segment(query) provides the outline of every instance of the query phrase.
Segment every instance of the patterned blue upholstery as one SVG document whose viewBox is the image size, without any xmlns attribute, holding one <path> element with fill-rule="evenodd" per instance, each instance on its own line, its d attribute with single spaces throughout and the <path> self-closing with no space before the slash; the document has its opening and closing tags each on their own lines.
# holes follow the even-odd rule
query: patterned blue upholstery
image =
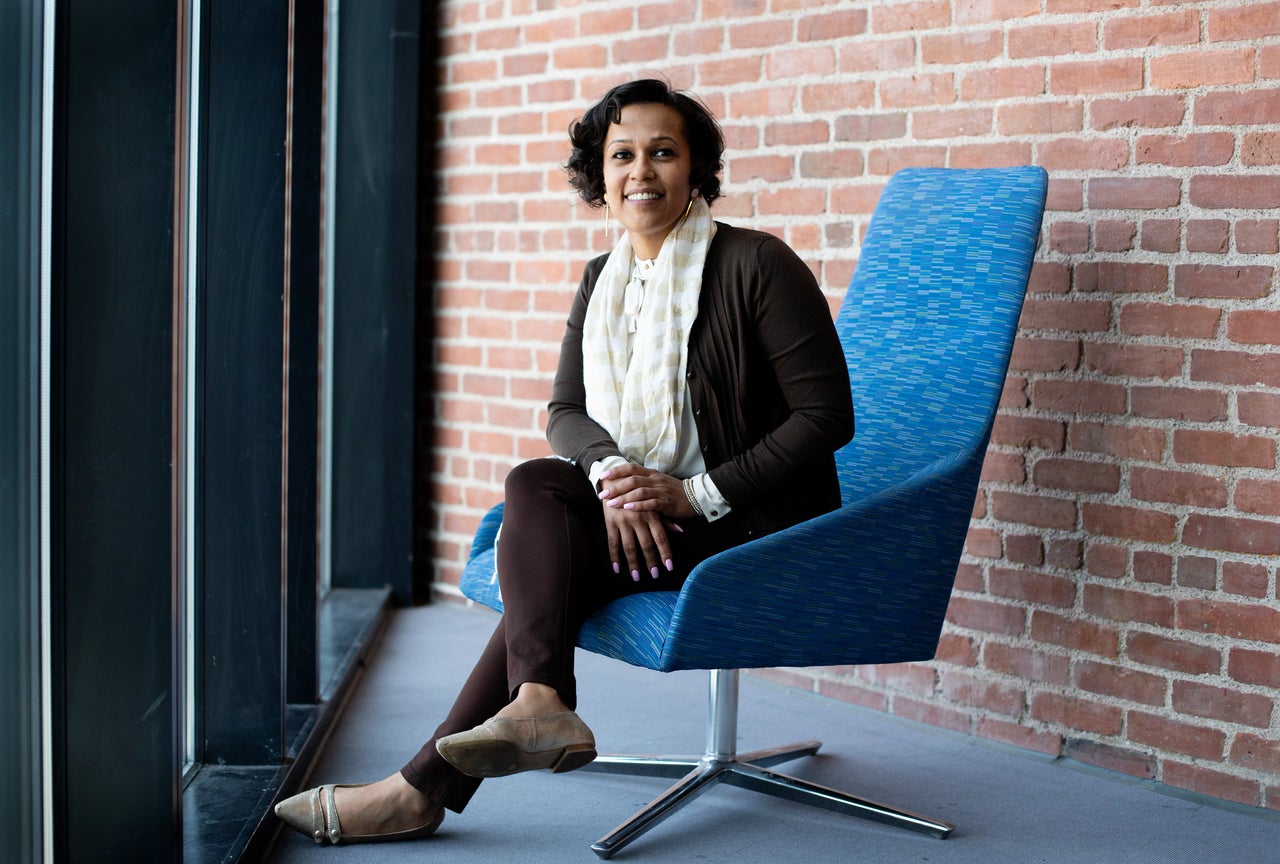
<svg viewBox="0 0 1280 864">
<path fill-rule="evenodd" d="M 972 509 L 989 434 L 1001 392 L 1042 219 L 1048 177 L 1040 167 L 994 169 L 905 169 L 891 178 L 878 203 L 837 322 L 849 366 L 857 423 L 855 438 L 837 456 L 844 504 L 839 510 L 715 556 L 694 569 L 681 591 L 621 598 L 590 617 L 579 634 L 580 647 L 634 664 L 663 671 L 904 662 L 931 658 L 935 652 Z M 482 521 L 460 587 L 468 597 L 500 610 L 491 545 L 502 515 L 500 505 Z"/>
</svg>

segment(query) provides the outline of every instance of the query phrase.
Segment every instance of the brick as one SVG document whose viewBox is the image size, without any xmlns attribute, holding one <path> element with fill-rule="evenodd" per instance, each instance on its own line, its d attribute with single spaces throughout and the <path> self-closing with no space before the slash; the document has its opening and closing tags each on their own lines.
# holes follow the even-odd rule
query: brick
<svg viewBox="0 0 1280 864">
<path fill-rule="evenodd" d="M 857 685 L 842 682 L 820 679 L 816 684 L 818 693 L 823 696 L 876 711 L 889 711 L 889 696 Z M 753 670 L 752 674 L 775 680 L 780 670 Z M 777 682 L 787 686 L 793 686 L 786 677 Z"/>
<path fill-rule="evenodd" d="M 1050 171 L 1078 171 L 1091 170 L 1107 172 L 1118 171 L 1129 165 L 1129 147 L 1126 141 L 1115 139 L 1094 138 L 1086 140 L 1073 136 L 1044 142 L 1037 146 L 1038 164 Z"/>
<path fill-rule="evenodd" d="M 835 126 L 835 141 L 859 141 L 893 139 L 904 137 L 906 133 L 906 113 L 890 113 L 888 114 L 862 114 L 841 116 L 837 118 Z"/>
<path fill-rule="evenodd" d="M 1248 386 L 1257 385 L 1280 387 L 1280 355 L 1266 353 L 1262 354 L 1234 351 L 1214 351 L 1206 349 L 1194 349 L 1191 354 L 1191 376 L 1193 380 L 1207 381 Z"/>
<path fill-rule="evenodd" d="M 1030 103 L 1003 105 L 997 107 L 996 122 L 997 131 L 1002 135 L 1013 136 L 1045 134 L 1060 134 L 1079 132 L 1083 129 L 1083 100 L 1057 101 L 1038 100 Z"/>
<path fill-rule="evenodd" d="M 940 675 L 940 692 L 951 704 L 966 705 L 983 709 L 1002 715 L 1016 717 L 1021 716 L 1025 702 L 1024 691 L 1017 687 L 981 679 L 969 673 L 944 671 Z"/>
<path fill-rule="evenodd" d="M 1248 425 L 1261 427 L 1280 428 L 1280 394 L 1256 393 L 1237 393 L 1237 408 L 1240 421 Z"/>
<path fill-rule="evenodd" d="M 1077 21 L 1058 24 L 1040 24 L 1009 27 L 1007 31 L 1007 56 L 1011 59 L 1086 54 L 1096 51 L 1097 40 L 1097 25 L 1091 21 Z"/>
<path fill-rule="evenodd" d="M 946 729 L 964 734 L 971 734 L 971 716 L 969 712 L 946 708 L 934 703 L 929 703 L 897 696 L 893 701 L 891 709 L 893 714 L 914 721 Z"/>
<path fill-rule="evenodd" d="M 868 24 L 868 12 L 862 9 L 852 9 L 820 14 L 806 14 L 797 21 L 797 39 L 802 42 L 836 39 L 846 39 L 866 32 Z"/>
<path fill-rule="evenodd" d="M 1023 457 L 1019 454 L 999 453 L 989 449 L 984 460 L 981 474 L 980 483 L 1005 483 L 1019 485 L 1025 482 L 1026 477 Z"/>
<path fill-rule="evenodd" d="M 1233 176 L 1211 175 L 1199 175 L 1191 178 L 1189 188 L 1189 202 L 1195 206 L 1207 208 L 1233 208 L 1262 210 L 1280 207 L 1280 176 L 1237 175 Z"/>
<path fill-rule="evenodd" d="M 1237 484 L 1234 500 L 1236 508 L 1242 512 L 1263 515 L 1280 516 L 1280 481 L 1248 478 L 1241 478 Z"/>
<path fill-rule="evenodd" d="M 1020 329 L 1077 332 L 1104 332 L 1111 328 L 1111 305 L 1108 301 L 1051 299 L 1031 297 L 1024 302 L 1020 323 Z"/>
<path fill-rule="evenodd" d="M 1143 250 L 1161 252 L 1178 252 L 1181 244 L 1181 221 L 1177 219 L 1150 219 L 1141 221 L 1140 234 L 1140 245 Z"/>
<path fill-rule="evenodd" d="M 1188 252 L 1223 254 L 1228 252 L 1230 224 L 1227 219 L 1198 219 L 1187 221 L 1185 231 L 1185 244 Z"/>
<path fill-rule="evenodd" d="M 1233 342 L 1247 344 L 1280 345 L 1280 311 L 1268 310 L 1245 310 L 1231 313 L 1228 318 L 1227 327 L 1227 335 Z"/>
<path fill-rule="evenodd" d="M 1046 545 L 1045 554 L 1045 563 L 1049 566 L 1060 569 L 1073 570 L 1080 568 L 1082 559 L 1081 546 L 1080 541 L 1070 538 L 1051 539 Z"/>
<path fill-rule="evenodd" d="M 1103 28 L 1103 47 L 1107 50 L 1120 50 L 1134 48 L 1147 48 L 1158 45 L 1193 44 L 1199 42 L 1200 28 L 1200 16 L 1196 10 L 1185 10 L 1164 14 L 1117 17 L 1107 19 Z"/>
<path fill-rule="evenodd" d="M 968 71 L 961 80 L 960 91 L 962 101 L 969 102 L 992 101 L 1036 97 L 1045 93 L 1045 68 L 1040 65 L 1012 67 L 998 67 Z"/>
<path fill-rule="evenodd" d="M 1178 559 L 1177 566 L 1177 583 L 1179 587 L 1206 590 L 1215 590 L 1217 586 L 1217 572 L 1216 561 L 1211 558 L 1191 556 L 1185 556 Z"/>
<path fill-rule="evenodd" d="M 1180 629 L 1219 635 L 1247 641 L 1258 641 L 1273 644 L 1280 644 L 1280 611 L 1269 606 L 1227 602 L 1222 600 L 1186 599 L 1177 601 L 1177 624 Z"/>
<path fill-rule="evenodd" d="M 1181 347 L 1141 345 L 1129 343 L 1108 343 L 1090 342 L 1085 345 L 1084 367 L 1109 376 L 1130 379 L 1153 378 L 1167 380 L 1177 377 L 1181 374 L 1184 356 Z"/>
<path fill-rule="evenodd" d="M 1136 550 L 1133 557 L 1133 574 L 1137 583 L 1172 585 L 1172 557 L 1166 553 L 1143 550 Z"/>
<path fill-rule="evenodd" d="M 1122 57 L 1113 59 L 1080 61 L 1055 61 L 1050 68 L 1050 93 L 1064 95 L 1111 94 L 1128 91 L 1140 91 L 1143 86 L 1143 65 L 1141 57 Z"/>
<path fill-rule="evenodd" d="M 1273 521 L 1226 517 L 1203 514 L 1192 514 L 1188 518 L 1182 533 L 1182 542 L 1198 548 L 1254 555 L 1280 555 L 1280 525 Z"/>
<path fill-rule="evenodd" d="M 1240 160 L 1243 165 L 1252 167 L 1257 166 L 1272 166 L 1280 164 L 1280 132 L 1247 132 L 1241 142 Z"/>
<path fill-rule="evenodd" d="M 1011 562 L 1023 564 L 1030 566 L 1041 566 L 1044 562 L 1044 551 L 1040 536 L 1036 534 L 1010 534 L 1005 537 L 1005 559 Z"/>
<path fill-rule="evenodd" d="M 1077 730 L 1103 735 L 1117 735 L 1121 729 L 1123 714 L 1120 708 L 1080 698 L 1053 693 L 1041 692 L 1033 695 L 1030 700 L 1030 713 L 1033 718 L 1042 722 Z"/>
<path fill-rule="evenodd" d="M 1133 250 L 1137 231 L 1136 223 L 1123 220 L 1106 220 L 1100 219 L 1094 225 L 1094 247 L 1097 252 L 1117 252 Z"/>
<path fill-rule="evenodd" d="M 992 595 L 1045 606 L 1069 608 L 1075 603 L 1075 584 L 1072 580 L 1047 574 L 1009 568 L 991 567 L 988 574 L 988 581 Z"/>
<path fill-rule="evenodd" d="M 1272 736 L 1265 736 L 1246 732 L 1242 732 L 1236 735 L 1230 750 L 1230 762 L 1246 769 L 1273 775 L 1280 773 L 1280 742 Z"/>
<path fill-rule="evenodd" d="M 1182 124 L 1186 109 L 1185 97 L 1181 95 L 1140 95 L 1122 99 L 1095 99 L 1090 106 L 1090 115 L 1092 128 L 1103 131 L 1116 128 L 1157 128 L 1174 127 Z"/>
<path fill-rule="evenodd" d="M 957 0 L 954 4 L 954 16 L 956 24 L 985 24 L 995 21 L 1002 21 L 1030 17 L 1040 13 L 1040 0 Z"/>
<path fill-rule="evenodd" d="M 1207 508 L 1221 508 L 1227 504 L 1227 491 L 1225 483 L 1218 478 L 1190 472 L 1177 471 L 1141 466 L 1132 466 L 1130 473 L 1131 494 L 1133 499 Z"/>
<path fill-rule="evenodd" d="M 1227 593 L 1261 599 L 1267 596 L 1269 581 L 1269 574 L 1265 566 L 1239 562 L 1225 561 L 1222 566 L 1222 590 Z"/>
<path fill-rule="evenodd" d="M 1228 299 L 1259 299 L 1269 292 L 1274 273 L 1273 268 L 1264 266 L 1235 266 L 1188 264 L 1175 265 L 1174 276 L 1175 293 L 1177 297 Z"/>
<path fill-rule="evenodd" d="M 882 39 L 877 40 L 862 38 L 841 46 L 838 52 L 838 65 L 840 73 L 851 74 L 898 69 L 912 66 L 915 61 L 915 40 L 910 38 Z"/>
<path fill-rule="evenodd" d="M 1219 166 L 1229 163 L 1235 151 L 1235 136 L 1230 133 L 1194 133 L 1183 136 L 1163 135 L 1140 135 L 1135 142 L 1135 156 L 1138 164 L 1159 164 L 1180 167 Z"/>
<path fill-rule="evenodd" d="M 1010 371 L 1045 372 L 1072 371 L 1078 367 L 1081 354 L 1080 342 L 1076 339 L 1063 339 L 1039 338 L 1024 336 L 1015 341 L 1010 361 Z"/>
<path fill-rule="evenodd" d="M 1153 55 L 1150 60 L 1149 86 L 1159 90 L 1184 88 L 1221 87 L 1249 83 L 1253 81 L 1256 52 L 1253 46 L 1220 50 L 1207 50 L 1202 47 L 1190 52 Z"/>
<path fill-rule="evenodd" d="M 1153 755 L 1113 745 L 1082 739 L 1068 739 L 1064 744 L 1064 756 L 1081 762 L 1143 779 L 1150 779 L 1156 777 L 1156 760 Z"/>
<path fill-rule="evenodd" d="M 1113 579 L 1119 579 L 1125 576 L 1128 570 L 1129 559 L 1127 546 L 1098 542 L 1090 542 L 1085 552 L 1084 564 L 1088 572 L 1092 575 Z"/>
<path fill-rule="evenodd" d="M 926 74 L 904 78 L 891 78 L 880 82 L 881 105 L 888 108 L 921 106 L 947 104 L 956 101 L 957 95 L 952 74 Z"/>
<path fill-rule="evenodd" d="M 1087 200 L 1092 209 L 1163 209 L 1178 206 L 1181 201 L 1181 180 L 1175 177 L 1150 177 L 1146 178 L 1093 178 L 1087 184 Z"/>
<path fill-rule="evenodd" d="M 1114 493 L 1119 490 L 1120 474 L 1119 466 L 1109 463 L 1060 458 L 1045 458 L 1037 461 L 1032 472 L 1033 482 L 1042 488 L 1089 493 Z"/>
<path fill-rule="evenodd" d="M 983 649 L 983 661 L 986 668 L 999 673 L 1006 674 L 1031 681 L 1062 685 L 1068 683 L 1070 672 L 1070 661 L 1067 656 L 989 641 Z"/>
<path fill-rule="evenodd" d="M 1092 615 L 1118 622 L 1134 621 L 1161 627 L 1173 627 L 1175 611 L 1174 603 L 1170 598 L 1145 592 L 1119 588 L 1108 585 L 1089 584 L 1084 586 L 1082 609 Z"/>
<path fill-rule="evenodd" d="M 1095 661 L 1083 660 L 1076 663 L 1074 669 L 1074 679 L 1077 686 L 1086 691 L 1146 705 L 1163 705 L 1168 681 L 1164 677 L 1141 671 Z"/>
<path fill-rule="evenodd" d="M 1075 381 L 1044 379 L 1033 383 L 1031 393 L 1032 404 L 1037 408 L 1045 411 L 1075 414 L 1101 414 L 1122 415 L 1126 413 L 1126 394 L 1124 385 L 1087 380 Z"/>
<path fill-rule="evenodd" d="M 1081 505 L 1082 525 L 1085 531 L 1092 534 L 1156 543 L 1172 542 L 1176 537 L 1177 517 L 1172 514 L 1137 507 L 1088 502 Z"/>
<path fill-rule="evenodd" d="M 1228 659 L 1228 674 L 1231 679 L 1242 684 L 1257 685 L 1273 688 L 1280 688 L 1280 654 L 1274 651 L 1261 651 L 1247 648 L 1233 647 L 1230 651 Z"/>
<path fill-rule="evenodd" d="M 1196 758 L 1215 761 L 1223 757 L 1226 734 L 1220 730 L 1173 720 L 1141 711 L 1129 711 L 1126 737 L 1133 742 L 1183 754 Z"/>
<path fill-rule="evenodd" d="M 831 151 L 820 151 L 806 152 L 801 155 L 800 168 L 800 176 L 804 178 L 817 178 L 821 179 L 855 177 L 862 175 L 864 166 L 861 152 L 853 149 L 843 149 Z"/>
<path fill-rule="evenodd" d="M 800 87 L 800 107 L 803 112 L 838 116 L 854 110 L 860 111 L 870 109 L 874 106 L 874 83 L 867 81 L 836 84 L 805 84 Z"/>
<path fill-rule="evenodd" d="M 877 5 L 872 8 L 871 29 L 877 33 L 936 29 L 947 26 L 950 22 L 950 3 L 945 0 L 914 0 L 914 2 L 898 3 L 890 5 Z"/>
<path fill-rule="evenodd" d="M 1085 293 L 1097 292 L 1131 294 L 1136 293 L 1162 293 L 1168 290 L 1169 274 L 1168 267 L 1162 264 L 1112 261 L 1082 262 L 1074 268 L 1072 286 L 1076 292 Z"/>
<path fill-rule="evenodd" d="M 1068 437 L 1071 448 L 1079 451 L 1102 453 L 1129 459 L 1148 461 L 1158 461 L 1164 452 L 1165 434 L 1159 429 L 1134 426 L 1122 426 L 1092 422 L 1077 422 L 1070 425 Z"/>
<path fill-rule="evenodd" d="M 980 737 L 1023 749 L 1042 753 L 1054 757 L 1060 755 L 1062 744 L 1062 736 L 1054 732 L 1041 732 L 1016 722 L 1010 722 L 988 717 L 979 719 L 975 733 Z"/>
<path fill-rule="evenodd" d="M 944 167 L 947 157 L 947 148 L 942 146 L 931 147 L 919 146 L 906 146 L 902 147 L 877 148 L 870 151 L 868 155 L 867 170 L 869 174 L 889 176 L 906 167 Z"/>
<path fill-rule="evenodd" d="M 1070 269 L 1066 264 L 1058 262 L 1037 261 L 1033 263 L 1028 289 L 1029 294 L 1066 294 L 1070 289 Z"/>
<path fill-rule="evenodd" d="M 1228 419 L 1227 394 L 1218 389 L 1200 389 L 1160 386 L 1143 387 L 1131 385 L 1129 396 L 1129 412 L 1131 416 L 1138 417 L 1206 422 L 1221 422 Z"/>
<path fill-rule="evenodd" d="M 1273 700 L 1263 694 L 1243 693 L 1236 690 L 1193 681 L 1177 680 L 1173 682 L 1171 705 L 1180 713 L 1265 729 L 1269 727 L 1273 710 Z"/>
<path fill-rule="evenodd" d="M 1260 802 L 1259 784 L 1257 782 L 1196 765 L 1189 765 L 1172 761 L 1165 761 L 1162 766 L 1160 778 L 1166 784 L 1210 796 L 1256 807 Z"/>
<path fill-rule="evenodd" d="M 1063 422 L 1040 418 L 1016 417 L 1000 413 L 994 422 L 991 443 L 1025 449 L 1034 449 L 1061 452 L 1064 446 L 1066 434 L 1066 428 Z"/>
<path fill-rule="evenodd" d="M 1213 9 L 1207 10 L 1206 31 L 1209 41 L 1213 42 L 1230 41 L 1246 41 L 1259 40 L 1267 36 L 1280 35 L 1280 3 L 1270 2 L 1243 6 Z"/>
<path fill-rule="evenodd" d="M 1280 88 L 1233 91 L 1216 91 L 1197 95 L 1193 108 L 1193 121 L 1196 126 L 1212 126 L 1216 125 L 1240 127 L 1255 126 L 1280 123 Z"/>
<path fill-rule="evenodd" d="M 1082 254 L 1088 251 L 1090 231 L 1088 222 L 1066 222 L 1056 221 L 1049 226 L 1049 247 L 1054 251 L 1066 255 Z"/>
<path fill-rule="evenodd" d="M 1115 628 L 1097 622 L 1087 621 L 1040 609 L 1032 610 L 1030 635 L 1033 641 L 1057 645 L 1103 657 L 1114 658 L 1119 655 L 1119 637 Z"/>
<path fill-rule="evenodd" d="M 1076 524 L 1076 503 L 1071 500 L 1012 492 L 994 491 L 991 495 L 992 514 L 998 521 L 1061 530 L 1073 530 Z"/>
<path fill-rule="evenodd" d="M 1000 558 L 1003 553 L 1000 532 L 992 529 L 986 529 L 971 527 L 967 534 L 965 544 L 965 552 L 973 556 L 994 559 Z"/>
<path fill-rule="evenodd" d="M 1240 435 L 1213 430 L 1178 429 L 1173 432 L 1173 451 L 1175 460 L 1182 463 L 1204 464 L 1236 467 L 1275 468 L 1276 445 L 1272 438 L 1252 435 Z"/>
<path fill-rule="evenodd" d="M 988 134 L 992 131 L 993 118 L 992 111 L 987 108 L 959 108 L 931 111 L 915 111 L 913 122 L 913 135 L 918 139 L 966 137 Z"/>
<path fill-rule="evenodd" d="M 954 65 L 987 61 L 999 57 L 1003 49 L 1003 32 L 998 29 L 978 31 L 967 31 L 956 33 L 927 34 L 920 37 L 921 63 L 928 65 Z"/>
<path fill-rule="evenodd" d="M 1221 668 L 1221 656 L 1215 648 L 1157 634 L 1142 632 L 1134 632 L 1129 635 L 1126 644 L 1126 655 L 1130 660 L 1144 665 L 1157 667 L 1189 675 L 1215 675 Z"/>
<path fill-rule="evenodd" d="M 1016 606 L 979 599 L 952 596 L 947 613 L 947 621 L 958 627 L 1009 636 L 1021 635 L 1025 629 L 1025 610 Z"/>
<path fill-rule="evenodd" d="M 1134 301 L 1125 304 L 1120 309 L 1119 328 L 1121 333 L 1134 336 L 1153 336 L 1202 339 L 1213 338 L 1217 333 L 1222 311 L 1216 307 Z M 1159 286 L 1159 280 L 1154 280 L 1150 284 Z"/>
<path fill-rule="evenodd" d="M 1246 254 L 1275 254 L 1280 251 L 1280 220 L 1272 219 L 1245 219 L 1236 221 L 1234 229 L 1235 233 L 1236 251 Z"/>
</svg>

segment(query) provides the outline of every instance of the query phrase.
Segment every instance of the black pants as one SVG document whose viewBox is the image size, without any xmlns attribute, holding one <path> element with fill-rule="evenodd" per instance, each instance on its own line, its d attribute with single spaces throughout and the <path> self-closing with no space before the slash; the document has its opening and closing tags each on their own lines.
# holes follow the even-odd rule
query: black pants
<svg viewBox="0 0 1280 864">
<path fill-rule="evenodd" d="M 582 469 L 562 459 L 536 459 L 516 467 L 506 479 L 503 527 L 497 551 L 497 568 L 505 612 L 446 718 L 425 746 L 400 772 L 409 783 L 436 802 L 460 813 L 481 782 L 456 771 L 434 749 L 437 738 L 476 727 L 509 703 L 522 683 L 533 682 L 552 686 L 570 709 L 576 708 L 577 698 L 573 650 L 581 624 L 591 612 L 622 596 L 654 590 L 678 590 L 691 569 L 702 560 L 743 540 L 738 520 L 730 516 L 711 524 L 699 519 L 680 524 L 684 532 L 669 531 L 674 572 L 661 568 L 656 579 L 642 569 L 639 583 L 626 571 L 615 575 L 609 556 L 601 503 Z"/>
</svg>

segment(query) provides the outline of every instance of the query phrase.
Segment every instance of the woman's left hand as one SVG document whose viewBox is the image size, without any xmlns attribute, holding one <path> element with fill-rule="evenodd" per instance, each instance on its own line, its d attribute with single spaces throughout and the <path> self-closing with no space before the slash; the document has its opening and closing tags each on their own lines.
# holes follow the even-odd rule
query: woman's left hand
<svg viewBox="0 0 1280 864">
<path fill-rule="evenodd" d="M 669 475 L 634 464 L 627 464 L 605 471 L 599 478 L 601 490 L 599 497 L 608 507 L 639 511 L 655 511 L 674 519 L 693 518 L 696 514 L 683 489 L 682 481 Z"/>
</svg>

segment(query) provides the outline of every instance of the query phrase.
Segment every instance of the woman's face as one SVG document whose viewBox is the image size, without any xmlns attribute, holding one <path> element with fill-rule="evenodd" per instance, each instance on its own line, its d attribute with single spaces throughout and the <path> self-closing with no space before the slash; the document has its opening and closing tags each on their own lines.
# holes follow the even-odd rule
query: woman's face
<svg viewBox="0 0 1280 864">
<path fill-rule="evenodd" d="M 691 184 L 692 155 L 685 135 L 683 117 L 672 108 L 657 103 L 637 103 L 622 108 L 619 122 L 611 124 L 605 137 L 603 160 L 605 200 L 613 215 L 628 233 L 637 258 L 648 259 L 656 257 L 666 236 L 686 212 L 693 190 Z"/>
</svg>

